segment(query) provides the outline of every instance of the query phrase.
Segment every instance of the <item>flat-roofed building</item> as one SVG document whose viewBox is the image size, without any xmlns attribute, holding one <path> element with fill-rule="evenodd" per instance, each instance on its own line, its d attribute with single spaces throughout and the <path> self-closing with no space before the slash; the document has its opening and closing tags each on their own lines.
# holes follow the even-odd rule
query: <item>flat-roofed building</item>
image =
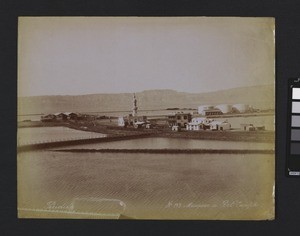
<svg viewBox="0 0 300 236">
<path fill-rule="evenodd" d="M 170 127 L 175 126 L 173 125 L 181 127 L 186 127 L 187 124 L 191 121 L 192 117 L 193 116 L 189 113 L 178 112 L 178 113 L 168 115 L 168 123 Z"/>
<path fill-rule="evenodd" d="M 226 130 L 230 130 L 231 128 L 231 124 L 226 121 L 214 121 L 210 122 L 210 130 L 219 130 L 221 131 Z"/>
<path fill-rule="evenodd" d="M 186 125 L 186 129 L 189 130 L 203 130 L 210 129 L 210 126 L 209 125 L 212 120 L 206 118 L 200 117 L 194 117 L 196 118 L 192 118 L 191 122 L 190 122 Z"/>
</svg>

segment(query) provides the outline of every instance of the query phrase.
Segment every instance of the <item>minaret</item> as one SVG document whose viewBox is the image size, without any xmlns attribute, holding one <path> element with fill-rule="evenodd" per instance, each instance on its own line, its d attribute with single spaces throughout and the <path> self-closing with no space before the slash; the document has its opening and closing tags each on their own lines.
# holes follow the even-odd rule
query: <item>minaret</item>
<svg viewBox="0 0 300 236">
<path fill-rule="evenodd" d="M 133 96 L 133 107 L 132 114 L 133 116 L 137 116 L 137 111 L 138 109 L 137 104 L 137 100 L 135 94 Z"/>
</svg>

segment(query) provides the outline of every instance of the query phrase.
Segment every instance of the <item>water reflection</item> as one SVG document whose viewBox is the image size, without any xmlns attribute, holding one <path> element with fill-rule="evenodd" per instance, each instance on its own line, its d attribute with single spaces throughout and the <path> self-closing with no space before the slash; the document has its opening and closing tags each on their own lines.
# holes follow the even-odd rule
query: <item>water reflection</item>
<svg viewBox="0 0 300 236">
<path fill-rule="evenodd" d="M 137 218 L 178 219 L 205 219 L 213 217 L 221 218 L 250 218 L 262 212 L 269 215 L 273 205 L 274 155 L 249 154 L 245 155 L 195 154 L 186 155 L 182 154 L 132 154 L 120 153 L 116 154 L 108 153 L 68 153 L 44 151 L 20 153 L 18 157 L 18 205 L 20 217 L 100 218 L 118 218 L 121 214 L 127 217 Z"/>
<path fill-rule="evenodd" d="M 265 149 L 274 150 L 274 144 L 270 143 L 238 142 L 228 141 L 206 140 L 189 139 L 179 138 L 160 138 L 156 137 L 154 138 L 144 138 L 128 140 L 117 141 L 107 142 L 92 144 L 88 144 L 65 147 L 60 149 L 70 149 L 68 148 L 77 149 L 231 149 L 254 150 L 261 150 Z"/>
</svg>

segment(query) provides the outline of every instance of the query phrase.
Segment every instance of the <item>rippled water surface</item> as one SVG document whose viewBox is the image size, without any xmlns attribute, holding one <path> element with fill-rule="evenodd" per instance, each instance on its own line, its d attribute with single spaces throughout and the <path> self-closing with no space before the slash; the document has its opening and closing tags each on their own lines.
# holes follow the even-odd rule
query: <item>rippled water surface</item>
<svg viewBox="0 0 300 236">
<path fill-rule="evenodd" d="M 105 134 L 90 132 L 72 129 L 71 129 L 67 127 L 32 127 L 28 128 L 19 128 L 18 131 L 18 145 L 31 144 L 42 142 L 48 142 L 59 141 L 75 139 L 82 139 L 93 138 L 106 137 L 107 135 Z"/>
<path fill-rule="evenodd" d="M 274 150 L 274 144 L 270 143 L 248 142 L 220 141 L 210 140 L 184 139 L 185 138 L 166 138 L 153 137 L 149 138 L 144 138 L 127 140 L 107 142 L 79 145 L 71 146 L 67 146 L 61 149 L 98 149 L 231 149 L 254 150 L 260 150 L 267 149 Z"/>
<path fill-rule="evenodd" d="M 246 154 L 225 155 L 217 154 L 170 154 L 106 153 L 71 153 L 48 151 L 35 151 L 18 154 L 18 205 L 20 217 L 97 218 L 115 218 L 122 217 L 147 219 L 151 218 L 162 219 L 207 219 L 211 218 L 224 219 L 248 219 L 265 217 L 271 217 L 273 212 L 274 155 Z M 178 145 L 176 140 L 174 146 Z"/>
</svg>

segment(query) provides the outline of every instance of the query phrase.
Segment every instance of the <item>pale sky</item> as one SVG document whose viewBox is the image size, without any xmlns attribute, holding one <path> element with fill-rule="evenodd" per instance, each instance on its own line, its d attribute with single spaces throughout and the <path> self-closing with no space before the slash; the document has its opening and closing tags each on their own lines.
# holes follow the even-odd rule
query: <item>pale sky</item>
<svg viewBox="0 0 300 236">
<path fill-rule="evenodd" d="M 138 92 L 151 89 L 173 89 L 178 91 L 195 93 L 206 92 L 238 87 L 271 84 L 275 84 L 275 69 L 274 22 L 273 18 L 185 17 L 19 17 L 18 52 L 18 96 L 57 95 L 74 95 L 104 93 Z"/>
</svg>

